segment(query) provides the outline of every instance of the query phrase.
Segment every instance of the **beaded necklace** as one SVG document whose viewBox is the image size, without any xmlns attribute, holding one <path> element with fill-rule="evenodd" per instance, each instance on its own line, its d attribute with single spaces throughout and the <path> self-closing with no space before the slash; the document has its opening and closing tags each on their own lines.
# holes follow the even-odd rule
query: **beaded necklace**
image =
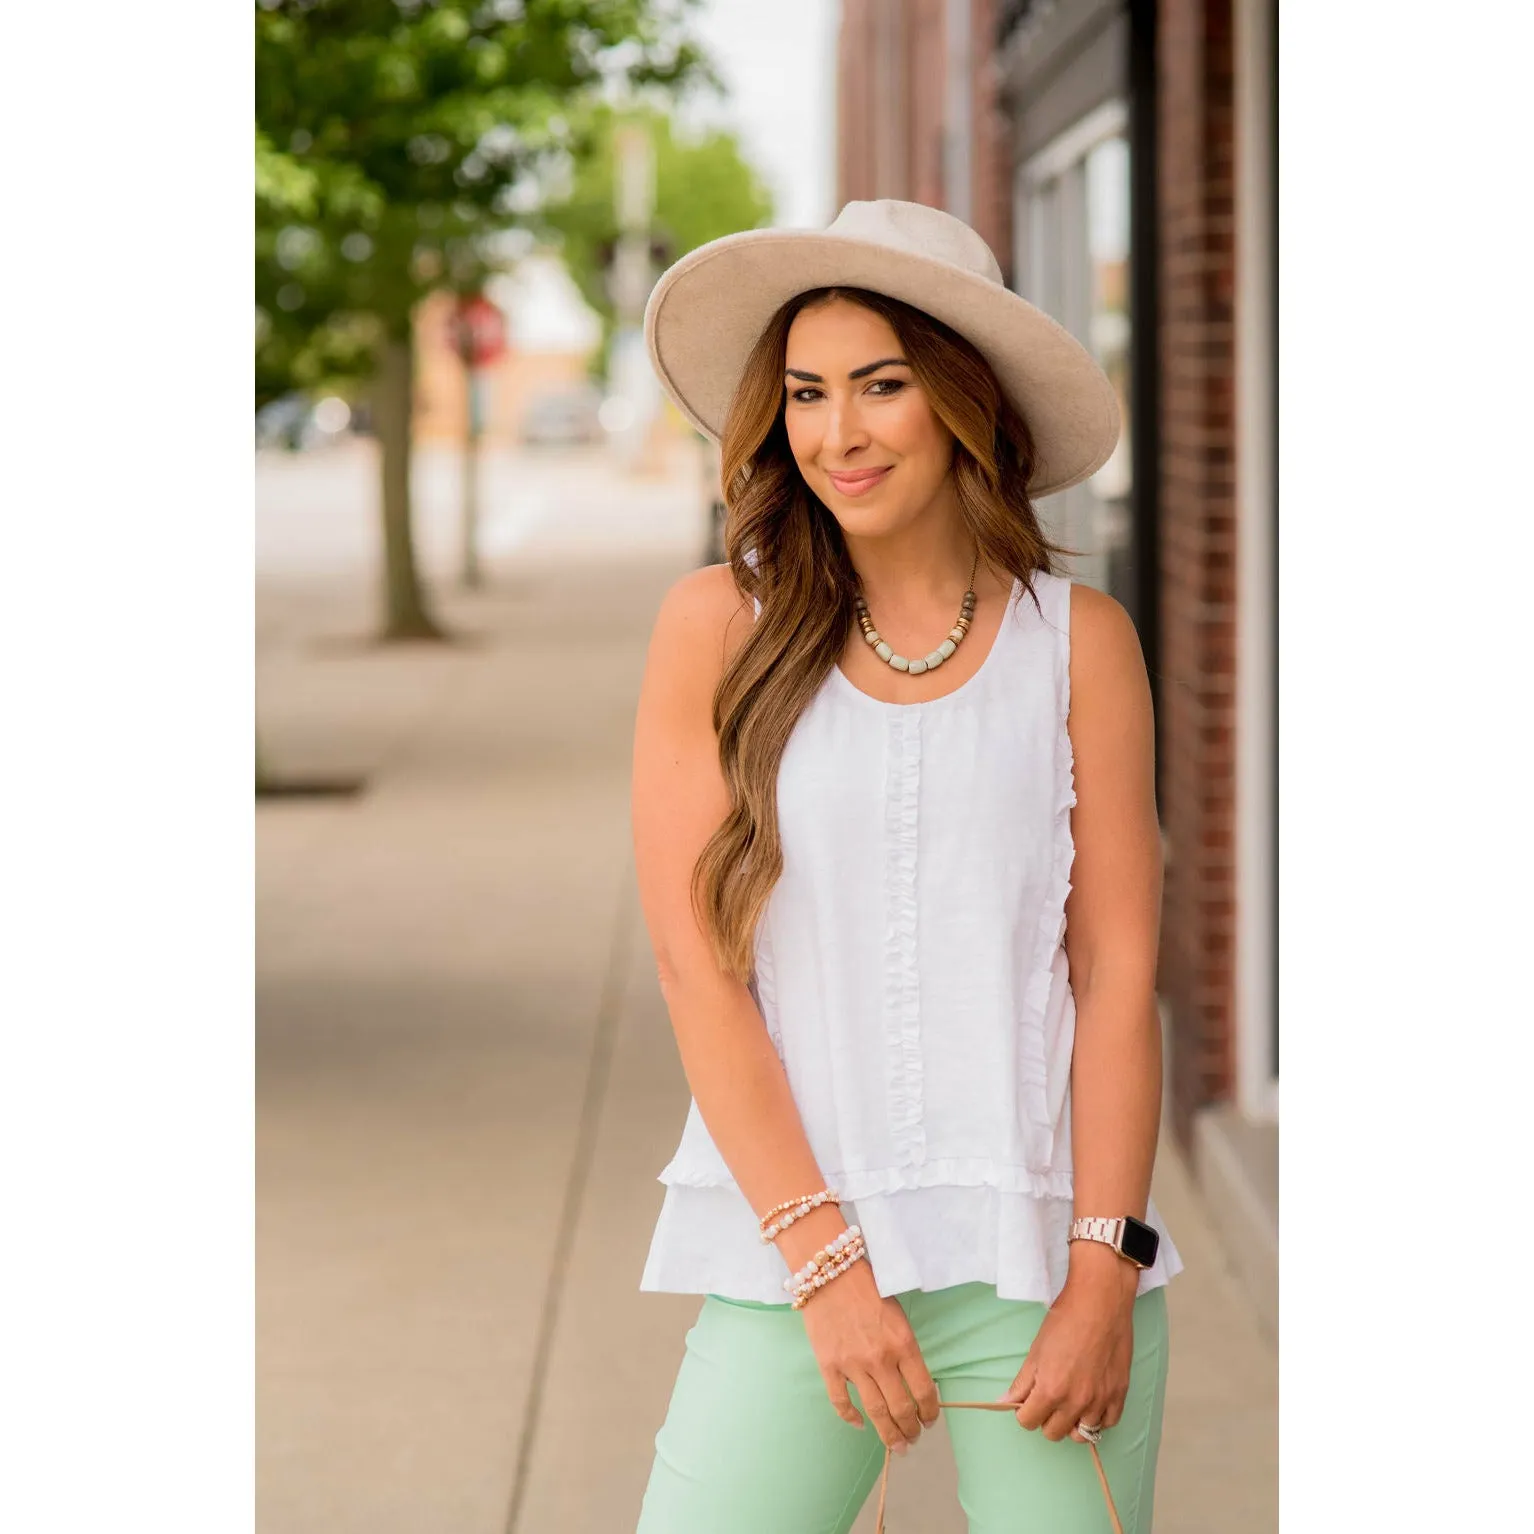
<svg viewBox="0 0 1534 1534">
<path fill-rule="evenodd" d="M 855 611 L 864 638 L 877 655 L 893 669 L 915 675 L 935 668 L 951 657 L 967 633 L 972 621 L 976 598 L 973 582 L 978 563 L 978 546 L 968 586 L 962 600 L 960 613 L 953 628 L 938 646 L 922 658 L 910 659 L 895 653 L 873 625 L 866 603 L 860 593 L 855 599 Z"/>
</svg>

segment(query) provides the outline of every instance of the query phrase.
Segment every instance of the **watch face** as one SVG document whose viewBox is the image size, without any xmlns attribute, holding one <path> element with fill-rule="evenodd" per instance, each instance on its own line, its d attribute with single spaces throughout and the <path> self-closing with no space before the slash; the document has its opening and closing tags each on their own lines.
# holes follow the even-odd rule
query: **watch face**
<svg viewBox="0 0 1534 1534">
<path fill-rule="evenodd" d="M 1159 1236 L 1154 1228 L 1131 1217 L 1126 1217 L 1121 1244 L 1123 1254 L 1139 1265 L 1148 1267 L 1154 1262 L 1159 1244 Z"/>
</svg>

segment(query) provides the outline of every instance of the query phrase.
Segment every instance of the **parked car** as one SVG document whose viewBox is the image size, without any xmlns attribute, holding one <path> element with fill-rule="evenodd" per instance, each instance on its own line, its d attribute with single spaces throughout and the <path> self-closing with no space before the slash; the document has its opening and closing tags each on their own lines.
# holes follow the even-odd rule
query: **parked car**
<svg viewBox="0 0 1534 1534">
<path fill-rule="evenodd" d="M 601 398 L 595 388 L 583 387 L 552 391 L 533 397 L 524 409 L 519 426 L 521 441 L 531 445 L 563 445 L 596 443 L 605 440 L 606 434 L 599 415 Z"/>
<path fill-rule="evenodd" d="M 294 450 L 300 448 L 304 425 L 310 412 L 310 403 L 304 395 L 294 393 L 272 400 L 255 413 L 256 447 L 282 447 Z"/>
<path fill-rule="evenodd" d="M 256 447 L 278 447 L 299 451 L 329 444 L 339 439 L 354 426 L 354 413 L 345 401 L 336 396 L 327 396 L 317 399 L 300 392 L 292 392 L 270 402 L 255 414 Z"/>
</svg>

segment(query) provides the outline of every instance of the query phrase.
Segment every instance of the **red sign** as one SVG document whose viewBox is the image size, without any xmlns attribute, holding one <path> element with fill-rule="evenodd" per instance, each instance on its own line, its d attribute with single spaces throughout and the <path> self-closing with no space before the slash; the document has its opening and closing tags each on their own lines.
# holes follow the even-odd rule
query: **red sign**
<svg viewBox="0 0 1534 1534">
<path fill-rule="evenodd" d="M 505 319 L 500 308 L 481 294 L 459 296 L 453 319 L 453 343 L 460 356 L 472 366 L 481 366 L 499 359 L 507 350 Z"/>
</svg>

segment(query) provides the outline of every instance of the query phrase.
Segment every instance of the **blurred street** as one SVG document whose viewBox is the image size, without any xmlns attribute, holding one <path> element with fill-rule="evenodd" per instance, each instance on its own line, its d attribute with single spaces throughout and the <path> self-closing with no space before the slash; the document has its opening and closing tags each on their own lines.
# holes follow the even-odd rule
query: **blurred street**
<svg viewBox="0 0 1534 1534">
<path fill-rule="evenodd" d="M 457 589 L 458 459 L 446 447 L 416 457 L 420 559 L 437 615 L 461 642 L 379 647 L 375 446 L 358 438 L 311 453 L 257 457 L 257 708 L 262 749 L 277 776 L 359 775 L 366 786 L 356 798 L 262 801 L 257 812 L 258 1031 L 257 1526 L 262 1534 L 621 1534 L 632 1529 L 696 1296 L 640 1295 L 638 1278 L 688 1097 L 635 898 L 629 835 L 629 756 L 635 699 L 653 614 L 667 585 L 698 560 L 706 525 L 701 452 L 689 434 L 648 477 L 620 477 L 598 450 L 486 451 L 483 481 L 485 590 Z M 1276 1528 L 1276 1350 L 1232 1277 L 1168 1135 L 1154 1190 L 1188 1268 L 1170 1287 L 1174 1352 L 1157 1498 L 1157 1534 L 1262 1534 Z M 964 1527 L 944 1428 L 892 1471 L 890 1534 L 960 1534 Z M 856 1528 L 873 1530 L 873 1498 Z"/>
</svg>

